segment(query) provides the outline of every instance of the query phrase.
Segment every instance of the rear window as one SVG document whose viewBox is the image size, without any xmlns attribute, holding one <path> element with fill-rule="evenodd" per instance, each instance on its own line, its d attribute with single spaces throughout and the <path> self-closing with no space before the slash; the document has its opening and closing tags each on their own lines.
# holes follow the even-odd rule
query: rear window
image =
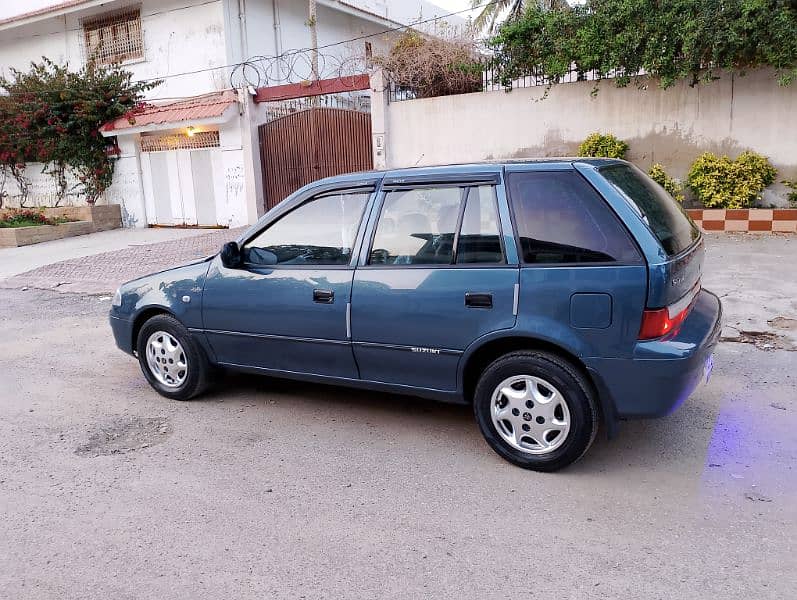
<svg viewBox="0 0 797 600">
<path fill-rule="evenodd" d="M 631 165 L 619 164 L 600 169 L 600 173 L 623 194 L 658 239 L 665 251 L 671 256 L 677 255 L 691 245 L 700 235 L 699 231 L 692 221 L 685 214 L 680 206 L 665 190 L 637 168 Z"/>
<path fill-rule="evenodd" d="M 621 224 L 595 190 L 579 175 L 573 171 L 541 172 L 510 173 L 508 179 L 510 198 L 514 214 L 524 264 L 606 263 L 610 262 L 633 263 L 640 261 L 638 251 Z"/>
</svg>

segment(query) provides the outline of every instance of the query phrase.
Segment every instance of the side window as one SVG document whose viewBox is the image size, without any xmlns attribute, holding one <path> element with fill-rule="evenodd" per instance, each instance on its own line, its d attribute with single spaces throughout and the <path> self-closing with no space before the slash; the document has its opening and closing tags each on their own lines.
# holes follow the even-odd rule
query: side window
<svg viewBox="0 0 797 600">
<path fill-rule="evenodd" d="M 504 262 L 497 211 L 497 204 L 494 187 L 490 186 L 480 186 L 469 189 L 466 205 L 459 237 L 457 242 L 456 259 L 456 264 L 499 264 Z"/>
<path fill-rule="evenodd" d="M 397 265 L 436 264 L 451 264 L 453 257 L 453 245 L 464 189 L 456 187 L 440 188 L 422 188 L 390 191 L 386 195 L 376 231 L 370 256 L 370 264 Z"/>
<path fill-rule="evenodd" d="M 245 262 L 252 265 L 349 265 L 357 231 L 369 193 L 339 193 L 320 196 L 300 206 L 282 217 L 246 244 L 243 250 Z"/>
<path fill-rule="evenodd" d="M 509 190 L 524 263 L 540 264 L 558 263 L 638 262 L 639 254 L 629 235 L 598 193 L 577 173 L 570 171 L 546 172 L 511 173 L 508 178 Z"/>
</svg>

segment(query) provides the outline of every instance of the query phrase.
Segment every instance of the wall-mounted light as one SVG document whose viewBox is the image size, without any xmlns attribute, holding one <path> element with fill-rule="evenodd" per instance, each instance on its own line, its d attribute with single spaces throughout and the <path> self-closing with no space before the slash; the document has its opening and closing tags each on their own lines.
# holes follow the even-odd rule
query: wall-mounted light
<svg viewBox="0 0 797 600">
<path fill-rule="evenodd" d="M 186 133 L 188 137 L 193 137 L 195 133 L 196 132 L 194 127 L 192 126 L 188 126 L 186 130 Z"/>
</svg>

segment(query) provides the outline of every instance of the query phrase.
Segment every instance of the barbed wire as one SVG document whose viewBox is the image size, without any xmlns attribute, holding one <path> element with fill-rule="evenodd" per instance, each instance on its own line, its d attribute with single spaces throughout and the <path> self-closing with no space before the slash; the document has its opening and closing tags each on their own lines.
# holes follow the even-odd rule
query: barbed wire
<svg viewBox="0 0 797 600">
<path fill-rule="evenodd" d="M 259 55 L 251 57 L 232 68 L 229 77 L 230 88 L 239 88 L 250 86 L 256 88 L 323 79 L 340 79 L 345 82 L 348 77 L 365 74 L 371 69 L 370 61 L 364 51 L 361 55 L 354 52 L 344 55 L 315 51 L 311 49 L 301 49 L 277 56 L 269 56 Z M 317 74 L 312 63 L 317 60 Z"/>
<path fill-rule="evenodd" d="M 350 46 L 344 54 L 325 52 L 308 48 L 293 50 L 278 56 L 255 55 L 232 67 L 229 76 L 229 87 L 239 89 L 251 86 L 255 88 L 275 86 L 294 83 L 310 82 L 317 80 L 337 79 L 340 87 L 352 86 L 350 91 L 357 91 L 357 82 L 354 76 L 371 74 L 378 69 L 382 69 L 384 83 L 381 89 L 371 88 L 376 92 L 384 91 L 390 87 L 391 72 L 385 65 L 387 56 L 365 50 L 359 51 Z M 472 39 L 466 43 L 452 39 L 442 41 L 476 56 L 487 57 L 488 47 L 479 40 Z M 319 72 L 314 73 L 313 60 L 317 62 Z"/>
</svg>

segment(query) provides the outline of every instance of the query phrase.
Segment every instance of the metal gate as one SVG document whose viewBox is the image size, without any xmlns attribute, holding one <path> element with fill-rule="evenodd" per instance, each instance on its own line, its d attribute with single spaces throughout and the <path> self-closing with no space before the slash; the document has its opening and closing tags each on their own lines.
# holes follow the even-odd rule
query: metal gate
<svg viewBox="0 0 797 600">
<path fill-rule="evenodd" d="M 270 209 L 294 191 L 311 182 L 329 176 L 373 168 L 371 121 L 369 113 L 337 108 L 314 107 L 284 116 L 259 126 L 259 139 L 262 165 L 265 208 Z"/>
</svg>

